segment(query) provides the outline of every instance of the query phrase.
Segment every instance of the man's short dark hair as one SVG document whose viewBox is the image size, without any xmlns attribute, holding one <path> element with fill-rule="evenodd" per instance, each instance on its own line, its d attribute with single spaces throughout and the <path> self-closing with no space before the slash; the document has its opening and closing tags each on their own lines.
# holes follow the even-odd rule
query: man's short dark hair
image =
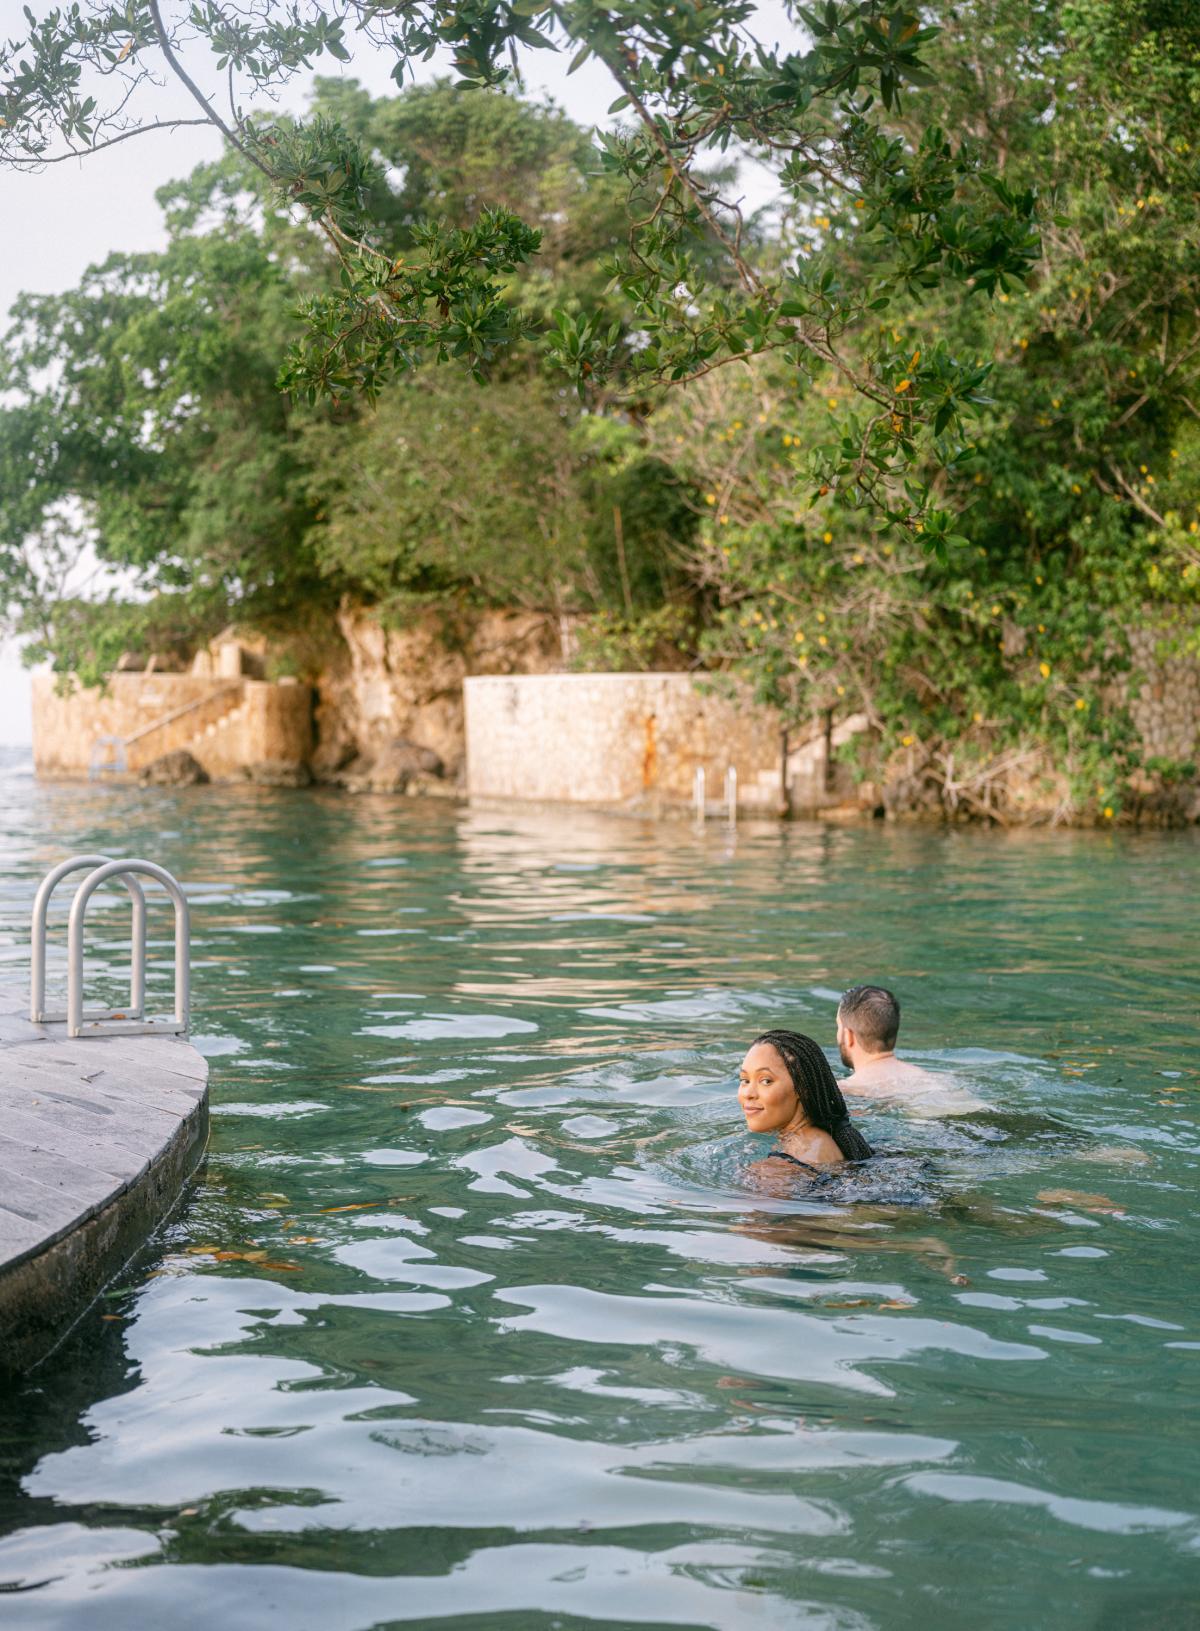
<svg viewBox="0 0 1200 1631">
<path fill-rule="evenodd" d="M 900 1023 L 900 1005 L 894 994 L 884 988 L 871 985 L 861 985 L 849 989 L 841 998 L 838 1011 L 841 1022 L 854 1031 L 865 1046 L 873 1052 L 889 1052 L 895 1047 Z"/>
</svg>

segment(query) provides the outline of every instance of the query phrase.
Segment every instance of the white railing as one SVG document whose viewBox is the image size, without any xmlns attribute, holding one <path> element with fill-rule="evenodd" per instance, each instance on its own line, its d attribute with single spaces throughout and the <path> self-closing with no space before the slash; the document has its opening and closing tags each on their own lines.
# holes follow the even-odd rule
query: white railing
<svg viewBox="0 0 1200 1631">
<path fill-rule="evenodd" d="M 31 997 L 30 1018 L 35 1023 L 59 1022 L 68 1019 L 66 1010 L 52 1011 L 46 1008 L 47 919 L 51 897 L 60 882 L 73 872 L 106 864 L 110 858 L 100 855 L 77 855 L 57 865 L 43 879 L 34 900 L 31 927 Z M 126 876 L 123 880 L 132 900 L 130 999 L 127 1009 L 95 1011 L 87 1016 L 89 1020 L 142 1019 L 144 1011 L 146 939 L 146 909 L 144 893 L 136 878 Z"/>
<path fill-rule="evenodd" d="M 43 881 L 35 899 L 32 924 L 31 1019 L 43 1023 L 66 1019 L 68 1036 L 128 1034 L 187 1034 L 190 1016 L 190 925 L 187 901 L 177 880 L 165 869 L 152 862 L 137 859 L 113 860 L 97 856 L 76 856 L 54 868 Z M 131 935 L 131 1001 L 127 1010 L 83 1011 L 83 932 L 88 905 L 96 890 L 113 878 L 123 883 L 134 902 Z M 175 968 L 174 1013 L 171 1017 L 145 1018 L 146 906 L 140 878 L 148 878 L 162 885 L 173 902 L 175 921 Z M 70 911 L 68 930 L 68 999 L 65 1014 L 46 1010 L 46 925 L 49 900 L 61 878 L 85 867 L 93 868 L 77 889 Z"/>
</svg>

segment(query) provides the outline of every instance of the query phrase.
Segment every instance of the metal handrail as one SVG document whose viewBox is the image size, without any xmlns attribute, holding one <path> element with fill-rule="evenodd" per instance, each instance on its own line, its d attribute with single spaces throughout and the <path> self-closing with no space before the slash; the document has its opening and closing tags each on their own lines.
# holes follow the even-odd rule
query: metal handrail
<svg viewBox="0 0 1200 1631">
<path fill-rule="evenodd" d="M 90 780 L 106 773 L 124 774 L 127 770 L 127 758 L 125 740 L 117 735 L 100 735 L 94 739 L 90 750 L 88 771 Z M 106 752 L 110 755 L 106 760 L 101 756 Z"/>
<path fill-rule="evenodd" d="M 66 1020 L 67 1011 L 49 1011 L 46 1007 L 46 954 L 48 909 L 51 898 L 60 881 L 74 871 L 106 864 L 110 858 L 100 855 L 76 855 L 54 867 L 41 882 L 34 901 L 31 926 L 31 994 L 30 1017 L 35 1024 Z M 106 1010 L 90 1013 L 88 1020 L 126 1018 L 137 1020 L 143 1017 L 145 996 L 146 908 L 144 891 L 135 877 L 122 875 L 122 880 L 131 897 L 132 905 L 130 1001 L 127 1010 Z"/>
<path fill-rule="evenodd" d="M 230 683 L 178 707 L 122 739 L 126 748 L 141 740 L 155 731 L 200 708 L 220 697 L 243 688 L 243 682 L 239 680 Z"/>
<path fill-rule="evenodd" d="M 164 868 L 146 860 L 106 861 L 88 875 L 78 889 L 71 908 L 68 931 L 68 995 L 67 1032 L 69 1036 L 155 1033 L 166 1034 L 188 1034 L 190 1013 L 190 920 L 186 898 L 177 880 Z M 173 901 L 175 918 L 175 965 L 174 1016 L 170 1019 L 86 1019 L 83 1012 L 83 931 L 88 902 L 99 887 L 113 877 L 127 877 L 133 873 L 160 882 Z"/>
</svg>

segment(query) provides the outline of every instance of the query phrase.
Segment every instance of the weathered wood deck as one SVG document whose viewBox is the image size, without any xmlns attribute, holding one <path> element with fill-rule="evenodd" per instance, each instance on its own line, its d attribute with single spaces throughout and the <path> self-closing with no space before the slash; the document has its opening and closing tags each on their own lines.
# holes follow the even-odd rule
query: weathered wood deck
<svg viewBox="0 0 1200 1631">
<path fill-rule="evenodd" d="M 58 1342 L 174 1204 L 203 1151 L 208 1127 L 207 1063 L 184 1039 L 154 1035 L 67 1039 L 64 1024 L 30 1024 L 25 992 L 0 986 L 0 1367 L 16 1371 L 33 1365 Z"/>
</svg>

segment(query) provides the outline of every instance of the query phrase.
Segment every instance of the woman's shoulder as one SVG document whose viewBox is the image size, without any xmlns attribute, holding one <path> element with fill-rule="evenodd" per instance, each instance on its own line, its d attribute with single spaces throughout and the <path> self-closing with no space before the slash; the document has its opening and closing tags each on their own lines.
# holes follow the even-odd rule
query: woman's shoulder
<svg viewBox="0 0 1200 1631">
<path fill-rule="evenodd" d="M 828 1134 L 821 1130 L 804 1140 L 803 1155 L 781 1146 L 770 1153 L 802 1166 L 817 1168 L 840 1163 L 845 1159 L 835 1140 Z"/>
<path fill-rule="evenodd" d="M 845 1159 L 840 1147 L 832 1136 L 822 1130 L 819 1134 L 815 1149 L 810 1158 L 814 1159 L 822 1165 L 828 1165 L 840 1163 Z"/>
</svg>

